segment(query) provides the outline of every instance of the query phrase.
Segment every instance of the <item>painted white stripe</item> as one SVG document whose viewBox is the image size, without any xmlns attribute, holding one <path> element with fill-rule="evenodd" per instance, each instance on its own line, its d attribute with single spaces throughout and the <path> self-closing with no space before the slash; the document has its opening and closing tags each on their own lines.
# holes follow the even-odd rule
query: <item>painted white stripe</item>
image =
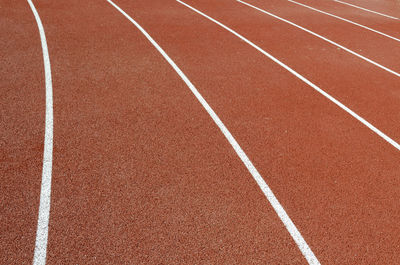
<svg viewBox="0 0 400 265">
<path fill-rule="evenodd" d="M 160 53 L 173 68 L 190 89 L 200 103 L 208 113 L 215 123 L 219 128 L 249 171 L 269 201 L 291 235 L 303 254 L 310 264 L 320 264 L 319 262 L 298 230 L 287 214 L 284 209 L 275 196 L 272 191 L 261 176 L 248 157 L 242 149 L 229 131 L 217 115 L 187 77 L 166 53 L 143 28 L 125 12 L 110 0 L 106 0 L 112 5 L 140 30 L 143 34 Z"/>
<path fill-rule="evenodd" d="M 355 118 L 389 143 L 394 147 L 400 151 L 400 145 L 378 129 L 340 102 L 323 90 L 313 83 L 279 60 L 249 40 L 225 25 L 210 17 L 202 12 L 187 4 L 179 0 L 175 0 L 178 2 L 187 7 L 206 18 L 215 23 L 236 36 L 257 50 L 282 67 L 311 87 L 334 103 Z"/>
<path fill-rule="evenodd" d="M 48 49 L 44 29 L 38 13 L 34 5 L 31 0 L 27 0 L 31 8 L 37 23 L 40 35 L 44 64 L 45 75 L 46 97 L 45 127 L 44 150 L 43 159 L 42 178 L 39 209 L 37 230 L 33 263 L 35 265 L 43 265 L 46 263 L 46 259 L 48 236 L 48 229 L 50 210 L 51 181 L 52 175 L 53 135 L 53 103 L 51 70 Z"/>
<path fill-rule="evenodd" d="M 370 63 L 398 77 L 400 77 L 400 73 L 398 73 L 378 63 L 347 48 L 339 44 L 320 35 L 296 24 L 292 22 L 275 15 L 262 9 L 248 3 L 240 0 L 235 0 L 238 2 L 248 6 L 268 15 L 269 15 L 277 19 L 287 23 L 302 30 L 315 36 L 340 48 L 344 50 L 349 53 L 353 54 L 361 59 Z"/>
<path fill-rule="evenodd" d="M 391 16 L 381 13 L 367 9 L 359 6 L 355 5 L 345 2 L 337 0 L 333 0 L 333 1 L 343 4 L 357 8 L 362 10 L 376 14 L 389 18 L 397 20 L 400 20 L 400 18 L 395 17 Z"/>
<path fill-rule="evenodd" d="M 352 24 L 368 30 L 386 37 L 394 40 L 400 42 L 400 39 L 394 37 L 389 35 L 373 29 L 368 27 L 352 21 L 335 15 L 318 9 L 312 7 L 292 0 L 286 0 L 293 3 L 310 9 L 321 13 L 338 19 Z"/>
</svg>

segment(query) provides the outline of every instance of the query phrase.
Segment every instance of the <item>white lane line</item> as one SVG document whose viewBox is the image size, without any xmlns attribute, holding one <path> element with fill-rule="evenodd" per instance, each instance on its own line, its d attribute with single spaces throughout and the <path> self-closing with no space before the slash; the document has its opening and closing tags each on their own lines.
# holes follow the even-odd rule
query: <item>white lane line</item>
<svg viewBox="0 0 400 265">
<path fill-rule="evenodd" d="M 225 25 L 221 23 L 200 11 L 189 5 L 179 0 L 175 0 L 178 2 L 220 26 L 233 34 L 254 48 L 285 69 L 308 85 L 327 98 L 355 118 L 389 143 L 394 147 L 400 151 L 400 144 L 399 144 L 382 132 L 367 121 L 363 118 L 350 109 L 313 83 L 282 62 L 249 40 Z"/>
<path fill-rule="evenodd" d="M 352 24 L 368 30 L 376 33 L 386 37 L 394 40 L 400 42 L 400 39 L 394 37 L 387 34 L 381 32 L 360 24 L 352 21 L 335 15 L 318 9 L 312 7 L 292 0 L 286 0 L 293 3 L 310 9 L 321 13 L 338 19 Z"/>
<path fill-rule="evenodd" d="M 52 176 L 53 142 L 53 103 L 52 82 L 50 62 L 47 44 L 44 29 L 38 13 L 34 5 L 31 0 L 27 0 L 31 8 L 37 23 L 40 35 L 44 64 L 45 75 L 46 97 L 45 128 L 44 149 L 43 158 L 42 177 L 39 209 L 37 229 L 33 263 L 35 265 L 43 265 L 46 263 L 46 259 L 48 236 L 48 229 L 50 210 L 51 180 Z"/>
<path fill-rule="evenodd" d="M 381 13 L 367 9 L 359 6 L 355 5 L 345 2 L 337 0 L 333 0 L 333 1 L 343 4 L 357 8 L 362 10 L 376 14 L 389 18 L 397 20 L 400 20 L 400 18 L 395 17 L 391 16 Z"/>
<path fill-rule="evenodd" d="M 255 180 L 285 226 L 307 260 L 311 264 L 320 264 L 312 251 L 288 215 L 271 190 L 245 153 L 229 131 L 217 115 L 198 91 L 186 76 L 167 54 L 141 26 L 119 7 L 110 0 L 106 0 L 112 5 L 140 30 L 143 34 L 160 53 L 173 68 L 190 89 L 200 103 L 210 116 L 229 142 Z"/>
<path fill-rule="evenodd" d="M 240 0 L 235 0 L 238 2 L 248 6 L 259 11 L 291 25 L 298 28 L 319 38 L 340 48 L 344 50 L 349 53 L 353 54 L 361 59 L 370 63 L 398 77 L 400 77 L 400 73 L 398 73 L 378 63 L 347 48 L 339 44 L 320 35 L 312 31 L 298 25 L 292 22 L 273 14 L 255 6 L 248 3 Z"/>
</svg>

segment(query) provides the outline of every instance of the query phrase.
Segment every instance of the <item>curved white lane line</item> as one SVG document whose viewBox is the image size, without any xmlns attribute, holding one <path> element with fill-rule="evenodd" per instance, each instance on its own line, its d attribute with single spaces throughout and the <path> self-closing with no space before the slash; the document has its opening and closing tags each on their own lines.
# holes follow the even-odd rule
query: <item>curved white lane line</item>
<svg viewBox="0 0 400 265">
<path fill-rule="evenodd" d="M 186 76 L 167 54 L 141 26 L 119 7 L 110 0 L 106 0 L 112 5 L 140 30 L 143 34 L 160 53 L 173 68 L 190 89 L 195 96 L 222 132 L 233 148 L 255 180 L 285 226 L 303 254 L 309 263 L 310 264 L 320 264 L 318 260 L 286 212 L 262 177 L 229 131 L 217 115 L 198 91 Z"/>
<path fill-rule="evenodd" d="M 259 11 L 291 25 L 311 34 L 344 50 L 349 53 L 353 54 L 361 59 L 366 61 L 398 77 L 400 77 L 400 73 L 398 73 L 378 63 L 347 48 L 337 43 L 318 34 L 312 31 L 298 25 L 292 22 L 282 18 L 269 12 L 250 4 L 246 2 L 239 0 L 235 0 L 238 2 L 248 6 Z"/>
<path fill-rule="evenodd" d="M 286 0 L 293 3 L 310 9 L 321 13 L 338 19 L 352 24 L 368 30 L 386 37 L 394 40 L 400 42 L 400 39 L 394 37 L 387 34 L 381 32 L 360 24 L 352 21 L 335 15 L 318 9 L 312 7 L 292 0 Z"/>
<path fill-rule="evenodd" d="M 220 26 L 233 34 L 254 48 L 279 65 L 311 87 L 324 96 L 358 120 L 389 143 L 394 147 L 400 151 L 400 145 L 360 116 L 350 109 L 313 83 L 279 60 L 252 42 L 233 30 L 221 23 L 198 10 L 183 2 L 179 0 L 175 0 L 178 2 L 199 14 Z"/>
<path fill-rule="evenodd" d="M 337 0 L 333 0 L 333 1 L 343 4 L 357 8 L 362 10 L 376 14 L 389 18 L 397 20 L 400 20 L 400 18 L 395 17 L 391 16 L 381 13 L 367 9 L 359 6 L 355 5 L 345 2 Z"/>
<path fill-rule="evenodd" d="M 48 235 L 48 229 L 50 210 L 51 181 L 52 175 L 53 135 L 53 103 L 51 70 L 49 56 L 45 34 L 41 20 L 35 7 L 31 0 L 27 0 L 31 8 L 37 23 L 40 35 L 44 64 L 45 75 L 46 97 L 45 129 L 44 147 L 42 177 L 39 211 L 34 255 L 33 264 L 36 265 L 43 265 L 46 263 L 46 259 Z"/>
</svg>

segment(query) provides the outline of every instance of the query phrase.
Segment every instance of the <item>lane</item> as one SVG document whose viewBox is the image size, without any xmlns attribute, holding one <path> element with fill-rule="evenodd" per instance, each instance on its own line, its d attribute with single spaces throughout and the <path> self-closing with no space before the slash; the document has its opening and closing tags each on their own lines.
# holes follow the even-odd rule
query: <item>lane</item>
<svg viewBox="0 0 400 265">
<path fill-rule="evenodd" d="M 211 11 L 214 17 L 223 21 L 230 27 L 273 55 L 321 88 L 367 120 L 394 140 L 398 142 L 400 138 L 398 120 L 400 120 L 399 110 L 399 93 L 397 88 L 400 84 L 399 78 L 388 73 L 354 56 L 350 55 L 346 52 L 292 26 L 237 2 L 224 1 L 210 10 L 205 1 L 203 6 Z M 241 9 L 248 17 L 242 16 L 244 20 L 243 24 L 237 17 L 235 11 L 240 13 Z M 222 9 L 228 9 L 230 12 L 221 12 Z M 392 59 L 396 54 L 396 50 L 393 50 Z M 256 29 L 253 24 L 257 24 Z M 379 112 L 374 111 L 379 108 Z M 291 11 L 295 13 L 296 9 Z"/>
<path fill-rule="evenodd" d="M 380 31 L 390 35 L 397 38 L 400 38 L 399 21 L 394 20 L 370 13 L 345 5 L 331 1 L 303 0 L 305 1 L 297 1 L 311 6 L 333 14 L 339 16 L 343 17 L 366 26 Z"/>
<path fill-rule="evenodd" d="M 318 13 L 304 7 L 296 5 L 290 2 L 282 1 L 276 1 L 283 5 L 271 7 L 274 3 L 265 4 L 261 1 L 246 1 L 236 0 L 240 3 L 250 8 L 253 8 L 260 12 L 286 23 L 325 41 L 332 45 L 364 60 L 390 73 L 400 77 L 399 71 L 400 65 L 397 58 L 400 57 L 400 46 L 398 42 L 392 40 L 388 40 L 382 36 L 377 35 L 354 26 L 342 21 L 336 22 L 334 18 Z M 278 11 L 283 9 L 283 13 Z M 320 24 L 323 20 L 323 25 Z M 289 9 L 291 7 L 294 9 Z"/>
<path fill-rule="evenodd" d="M 195 12 L 205 18 L 211 21 L 240 39 L 274 62 L 286 70 L 300 80 L 309 86 L 332 102 L 345 111 L 364 125 L 370 129 L 398 150 L 400 150 L 400 145 L 381 131 L 371 124 L 369 123 L 363 118 L 336 99 L 327 93 L 322 89 L 279 60 L 246 38 L 230 28 L 223 24 L 200 11 L 185 3 L 179 0 L 176 1 L 181 4 Z M 260 11 L 264 11 L 260 9 L 250 5 L 248 5 Z"/>
<path fill-rule="evenodd" d="M 48 264 L 63 263 L 128 263 L 133 261 L 138 264 L 159 263 L 228 263 L 263 262 L 304 264 L 305 260 L 253 179 L 222 134 L 180 78 L 136 28 L 106 2 L 84 3 L 76 0 L 52 3 L 35 2 L 47 29 L 46 33 L 52 60 L 55 111 L 53 183 L 48 252 Z"/>
<path fill-rule="evenodd" d="M 112 1 L 108 0 L 109 3 L 114 7 L 136 27 L 141 31 L 141 32 L 172 67 L 185 83 L 221 131 L 252 176 L 264 194 L 295 242 L 309 264 L 320 264 L 318 260 L 288 215 L 268 185 L 258 171 L 254 166 L 251 161 L 232 135 L 211 107 L 193 84 L 169 56 L 165 52 L 153 38 L 130 16 Z"/>
<path fill-rule="evenodd" d="M 376 14 L 380 16 L 383 16 L 390 19 L 399 20 L 398 13 L 399 15 L 400 7 L 398 3 L 398 2 L 391 0 L 384 1 L 374 2 L 356 1 L 342 1 L 334 0 L 335 2 L 347 5 L 361 10 L 364 11 Z M 393 14 L 394 15 L 389 15 L 389 14 Z"/>
<path fill-rule="evenodd" d="M 192 12 L 181 5 L 174 6 L 173 2 L 155 1 L 151 3 L 120 0 L 117 4 L 125 10 L 130 10 L 172 57 L 192 81 L 223 120 L 274 191 L 292 219 L 322 264 L 378 263 L 383 260 L 392 263 L 398 260 L 399 240 L 396 235 L 400 232 L 397 223 L 399 216 L 399 193 L 398 176 L 400 171 L 398 151 L 384 142 L 352 118 L 275 64 L 269 61 L 251 47 L 215 25 Z M 231 24 L 253 38 L 262 39 L 264 44 L 280 43 L 280 48 L 288 51 L 282 39 L 273 34 L 275 30 L 293 37 L 297 33 L 275 24 L 266 24 L 263 16 L 244 9 L 230 1 L 190 1 L 193 5 Z M 351 94 L 347 89 L 344 97 L 351 100 Z M 262 31 L 263 27 L 269 27 L 271 31 Z M 368 95 L 360 102 L 367 103 Z M 321 47 L 321 43 L 311 43 L 317 47 Z M 341 63 L 334 59 L 332 64 Z"/>
<path fill-rule="evenodd" d="M 400 42 L 400 39 L 377 30 L 367 26 L 361 24 L 351 20 L 347 19 L 343 17 L 339 16 L 333 14 L 311 6 L 303 3 L 291 0 L 288 0 L 289 2 L 297 4 L 297 5 L 305 7 L 316 12 L 318 12 L 328 16 L 333 17 L 340 20 L 362 28 L 370 31 L 375 33 L 393 40 L 396 41 Z"/>
<path fill-rule="evenodd" d="M 0 48 L 1 52 L 0 69 L 1 76 L 0 81 L 0 151 L 0 170 L 1 174 L 0 197 L 0 232 L 1 236 L 0 249 L 0 264 L 31 264 L 35 242 L 35 237 L 39 200 L 43 151 L 45 107 L 45 89 L 43 65 L 41 50 L 40 38 L 36 23 L 28 4 L 24 1 L 0 1 Z"/>
</svg>

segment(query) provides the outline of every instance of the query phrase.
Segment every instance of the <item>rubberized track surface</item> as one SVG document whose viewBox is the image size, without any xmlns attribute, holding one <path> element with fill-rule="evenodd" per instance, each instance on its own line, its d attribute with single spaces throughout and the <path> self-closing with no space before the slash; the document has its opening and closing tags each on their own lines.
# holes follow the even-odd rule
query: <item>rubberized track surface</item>
<svg viewBox="0 0 400 265">
<path fill-rule="evenodd" d="M 224 135 L 178 74 L 141 32 L 108 1 L 39 1 L 34 2 L 43 24 L 51 63 L 54 112 L 54 127 L 50 217 L 45 261 L 49 264 L 308 264 L 305 256 L 246 167 Z M 173 0 L 115 0 L 116 4 L 145 29 L 194 85 L 222 121 L 268 185 L 321 264 L 400 264 L 400 153 L 398 149 L 291 73 L 230 32 L 181 3 Z M 2 177 L 1 193 L 0 264 L 31 264 L 34 257 L 41 189 L 45 124 L 46 94 L 41 41 L 35 19 L 28 2 L 0 0 L 1 89 L 0 166 Z M 336 99 L 377 128 L 396 143 L 400 143 L 400 77 L 285 22 L 235 0 L 188 0 L 184 2 L 230 28 L 273 56 Z M 316 33 L 399 74 L 400 70 L 400 42 L 293 3 L 281 0 L 250 0 L 246 2 Z M 350 20 L 400 39 L 400 21 L 333 1 L 298 0 L 298 2 Z M 377 1 L 348 1 L 348 3 L 400 18 L 400 6 L 395 0 Z"/>
</svg>

